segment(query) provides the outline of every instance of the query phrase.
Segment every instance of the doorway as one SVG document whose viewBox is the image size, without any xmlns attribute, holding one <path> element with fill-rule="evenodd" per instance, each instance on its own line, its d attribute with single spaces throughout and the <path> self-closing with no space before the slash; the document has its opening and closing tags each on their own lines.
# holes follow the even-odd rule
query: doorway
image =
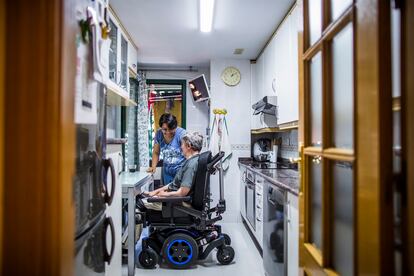
<svg viewBox="0 0 414 276">
<path fill-rule="evenodd" d="M 147 80 L 148 93 L 149 115 L 149 152 L 152 153 L 153 142 L 157 131 L 159 127 L 158 123 L 162 114 L 169 113 L 173 115 L 177 118 L 178 126 L 186 129 L 186 80 L 173 80 L 151 79 Z"/>
</svg>

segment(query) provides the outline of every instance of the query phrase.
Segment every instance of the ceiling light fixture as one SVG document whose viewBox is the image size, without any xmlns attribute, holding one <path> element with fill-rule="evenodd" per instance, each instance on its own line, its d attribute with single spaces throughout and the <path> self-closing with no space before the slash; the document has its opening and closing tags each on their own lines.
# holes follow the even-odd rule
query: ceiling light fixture
<svg viewBox="0 0 414 276">
<path fill-rule="evenodd" d="M 213 17 L 214 7 L 214 0 L 200 0 L 200 31 L 203 32 L 211 32 L 212 28 Z"/>
</svg>

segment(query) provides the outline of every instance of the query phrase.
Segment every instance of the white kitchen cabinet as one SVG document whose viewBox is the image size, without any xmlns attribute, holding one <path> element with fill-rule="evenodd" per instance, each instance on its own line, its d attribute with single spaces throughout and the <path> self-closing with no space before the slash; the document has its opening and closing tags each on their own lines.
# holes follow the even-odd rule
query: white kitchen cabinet
<svg viewBox="0 0 414 276">
<path fill-rule="evenodd" d="M 129 40 L 127 36 L 123 31 L 122 25 L 110 11 L 109 18 L 109 22 L 111 30 L 109 35 L 111 42 L 108 53 L 102 53 L 109 55 L 109 61 L 107 81 L 108 98 L 107 105 L 113 105 L 133 106 L 137 104 L 129 99 L 129 68 L 132 63 L 136 64 L 137 53 L 135 48 Z M 135 68 L 135 73 L 136 71 L 136 65 Z"/>
<path fill-rule="evenodd" d="M 114 225 L 115 235 L 115 243 L 114 252 L 110 264 L 106 264 L 105 274 L 109 276 L 114 275 L 121 275 L 122 271 L 122 246 L 121 242 L 122 232 L 122 189 L 121 185 L 119 181 L 119 174 L 122 169 L 122 155 L 121 153 L 122 149 L 121 145 L 107 145 L 107 158 L 111 158 L 114 165 L 115 171 L 115 188 L 114 197 L 112 203 L 108 207 L 106 213 L 108 217 L 111 217 Z M 108 187 L 111 187 L 112 179 L 109 171 L 108 174 Z M 111 240 L 110 239 L 109 234 L 108 232 L 107 241 Z"/>
<path fill-rule="evenodd" d="M 263 75 L 263 95 L 271 95 L 271 88 L 270 81 L 272 73 L 271 71 L 273 66 L 272 63 L 273 62 L 272 57 L 274 56 L 272 52 L 272 43 L 270 42 L 267 46 L 263 52 L 262 56 L 264 57 L 263 64 L 264 62 L 263 68 L 264 66 Z"/>
<path fill-rule="evenodd" d="M 250 117 L 250 123 L 251 129 L 255 129 L 257 124 L 256 125 L 257 116 L 255 115 L 253 115 L 253 110 L 251 107 L 256 101 L 256 100 L 258 96 L 258 91 L 257 72 L 257 64 L 255 63 L 256 64 L 251 64 L 251 92 L 249 113 Z"/>
<path fill-rule="evenodd" d="M 299 93 L 298 86 L 299 82 L 298 73 L 298 23 L 297 25 L 298 8 L 295 8 L 280 27 L 276 35 L 275 46 L 274 48 L 276 64 L 276 89 L 278 97 L 279 115 L 278 123 L 281 124 L 298 120 L 298 103 Z"/>
<path fill-rule="evenodd" d="M 288 246 L 287 247 L 287 275 L 299 275 L 299 224 L 298 196 L 292 194 L 288 192 L 287 195 L 287 204 L 286 208 L 287 212 L 287 235 L 288 233 L 287 242 Z"/>
<path fill-rule="evenodd" d="M 264 96 L 264 55 L 262 54 L 257 61 L 256 65 L 257 67 L 257 86 L 258 92 L 256 98 L 256 102 Z"/>
<path fill-rule="evenodd" d="M 266 115 L 251 115 L 251 129 L 256 129 L 272 127 L 276 127 L 281 124 L 297 121 L 299 117 L 299 98 L 298 45 L 298 31 L 300 27 L 300 11 L 296 6 L 279 28 L 277 32 L 265 49 L 252 68 L 251 104 L 254 104 L 265 96 L 277 96 L 278 114 L 277 122 L 274 117 Z"/>
<path fill-rule="evenodd" d="M 256 91 L 252 91 L 252 104 L 256 103 L 264 97 L 264 55 L 262 54 L 256 62 L 255 67 L 255 79 L 256 85 L 254 86 Z M 259 129 L 264 127 L 262 115 L 258 114 L 259 115 L 252 115 L 252 129 Z"/>
<path fill-rule="evenodd" d="M 264 59 L 265 57 L 264 64 L 264 96 L 275 96 L 276 94 L 273 90 L 272 84 L 276 74 L 275 69 L 276 71 L 276 57 L 275 52 L 276 40 L 274 36 L 266 48 L 264 52 Z"/>
<path fill-rule="evenodd" d="M 262 249 L 263 247 L 263 189 L 264 179 L 260 176 L 256 174 L 255 177 L 255 201 L 256 223 L 255 221 L 256 226 L 255 233 L 256 239 L 261 247 Z"/>
<path fill-rule="evenodd" d="M 244 218 L 246 218 L 246 207 L 245 188 L 246 174 L 246 170 L 247 170 L 245 166 L 239 166 L 240 170 L 240 187 L 240 208 L 241 216 Z"/>
<path fill-rule="evenodd" d="M 111 13 L 109 21 L 111 29 L 110 34 L 111 43 L 109 53 L 109 72 L 108 81 L 112 82 L 123 90 L 128 91 L 128 53 L 128 42 L 124 33 L 123 32 L 119 22 L 117 22 L 115 18 Z"/>
<path fill-rule="evenodd" d="M 137 65 L 138 59 L 137 54 L 137 50 L 133 44 L 133 43 L 129 41 L 130 42 L 128 46 L 128 66 L 130 70 L 136 74 L 137 72 Z"/>
</svg>

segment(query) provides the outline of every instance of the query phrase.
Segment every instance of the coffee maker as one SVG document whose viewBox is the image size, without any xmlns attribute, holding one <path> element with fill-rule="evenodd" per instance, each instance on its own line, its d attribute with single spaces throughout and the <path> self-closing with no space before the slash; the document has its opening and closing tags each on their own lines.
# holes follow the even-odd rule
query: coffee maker
<svg viewBox="0 0 414 276">
<path fill-rule="evenodd" d="M 253 157 L 256 161 L 263 162 L 268 162 L 272 160 L 273 159 L 274 161 L 274 154 L 271 147 L 271 139 L 261 138 L 256 141 L 253 146 Z"/>
</svg>

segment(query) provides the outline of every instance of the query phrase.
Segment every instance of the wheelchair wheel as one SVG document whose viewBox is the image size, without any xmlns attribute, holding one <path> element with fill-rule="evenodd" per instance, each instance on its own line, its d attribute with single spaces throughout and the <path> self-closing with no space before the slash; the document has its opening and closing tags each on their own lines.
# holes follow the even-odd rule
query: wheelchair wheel
<svg viewBox="0 0 414 276">
<path fill-rule="evenodd" d="M 186 234 L 173 234 L 164 241 L 163 247 L 162 251 L 164 260 L 166 261 L 167 265 L 173 268 L 182 269 L 188 268 L 194 264 L 198 259 L 198 247 L 196 241 L 190 236 Z"/>
<path fill-rule="evenodd" d="M 225 241 L 225 245 L 231 245 L 231 239 L 229 235 L 224 233 L 222 234 L 223 236 Z"/>
<path fill-rule="evenodd" d="M 140 254 L 139 255 L 139 262 L 143 268 L 148 269 L 154 269 L 158 262 L 158 256 L 156 252 L 151 248 L 147 248 L 147 249 L 142 250 Z"/>
<path fill-rule="evenodd" d="M 223 246 L 223 247 L 218 249 L 217 254 L 216 256 L 219 263 L 224 265 L 228 265 L 229 264 L 233 261 L 235 254 L 234 249 L 230 246 Z"/>
</svg>

